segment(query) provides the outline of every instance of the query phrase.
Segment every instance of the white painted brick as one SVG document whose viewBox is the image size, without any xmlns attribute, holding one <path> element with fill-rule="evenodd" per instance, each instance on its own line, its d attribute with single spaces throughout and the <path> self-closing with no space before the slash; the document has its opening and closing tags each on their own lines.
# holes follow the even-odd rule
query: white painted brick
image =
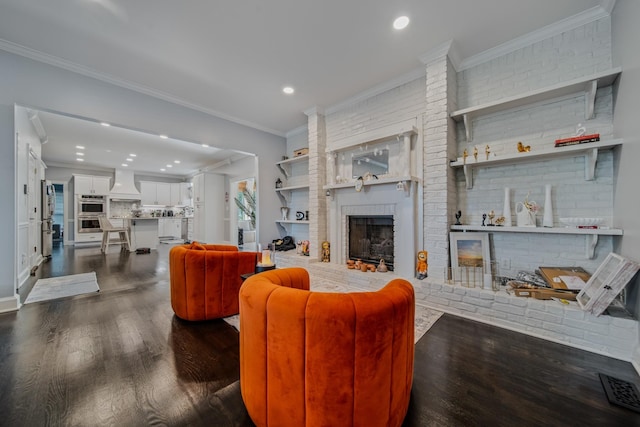
<svg viewBox="0 0 640 427">
<path fill-rule="evenodd" d="M 531 317 L 537 319 L 547 322 L 550 322 L 558 324 L 562 322 L 562 317 L 551 314 L 547 312 L 546 311 L 542 312 L 535 310 L 528 310 L 527 314 Z"/>
<path fill-rule="evenodd" d="M 609 332 L 610 328 L 606 325 L 597 325 L 592 323 L 565 318 L 562 322 L 563 324 L 568 326 L 572 328 L 585 330 L 590 332 L 597 333 L 605 335 Z"/>
<path fill-rule="evenodd" d="M 524 316 L 526 311 L 527 310 L 523 307 L 515 307 L 509 304 L 507 304 L 495 303 L 493 306 L 495 310 L 507 313 Z"/>
</svg>

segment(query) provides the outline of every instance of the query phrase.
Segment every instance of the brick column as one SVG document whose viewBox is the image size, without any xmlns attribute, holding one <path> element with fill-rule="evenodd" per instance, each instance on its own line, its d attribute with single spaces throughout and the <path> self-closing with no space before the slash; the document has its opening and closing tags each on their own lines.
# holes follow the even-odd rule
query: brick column
<svg viewBox="0 0 640 427">
<path fill-rule="evenodd" d="M 327 208 L 327 200 L 323 187 L 326 182 L 326 129 L 325 118 L 322 111 L 318 107 L 304 112 L 308 117 L 309 166 L 309 220 L 310 258 L 314 260 L 319 260 L 321 253 L 321 242 L 328 239 L 327 220 L 328 215 Z"/>
<path fill-rule="evenodd" d="M 426 112 L 423 117 L 423 187 L 424 207 L 423 214 L 424 232 L 423 230 L 424 248 L 428 251 L 429 277 L 435 280 L 443 280 L 445 268 L 449 265 L 449 241 L 448 236 L 452 216 L 456 206 L 456 195 L 455 174 L 449 166 L 449 159 L 455 158 L 455 128 L 453 122 L 449 117 L 450 103 L 455 103 L 456 83 L 456 74 L 446 54 L 445 54 L 426 63 Z"/>
</svg>

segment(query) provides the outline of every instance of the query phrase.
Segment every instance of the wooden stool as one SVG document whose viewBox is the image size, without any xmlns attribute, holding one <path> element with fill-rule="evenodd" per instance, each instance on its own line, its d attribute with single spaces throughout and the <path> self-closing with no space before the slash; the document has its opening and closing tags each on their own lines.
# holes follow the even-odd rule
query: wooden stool
<svg viewBox="0 0 640 427">
<path fill-rule="evenodd" d="M 114 227 L 107 218 L 103 216 L 99 216 L 99 220 L 100 226 L 103 232 L 101 248 L 101 252 L 106 254 L 109 244 L 120 244 L 122 250 L 130 251 L 130 241 L 129 232 L 127 227 Z M 112 240 L 110 237 L 110 233 L 118 233 L 118 238 Z"/>
</svg>

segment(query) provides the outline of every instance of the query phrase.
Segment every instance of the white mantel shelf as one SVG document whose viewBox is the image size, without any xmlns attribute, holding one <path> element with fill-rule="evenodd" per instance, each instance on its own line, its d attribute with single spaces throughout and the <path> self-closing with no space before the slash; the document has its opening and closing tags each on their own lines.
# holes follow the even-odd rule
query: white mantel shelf
<svg viewBox="0 0 640 427">
<path fill-rule="evenodd" d="M 478 116 L 486 115 L 505 110 L 534 104 L 534 103 L 547 101 L 556 98 L 584 93 L 585 97 L 585 119 L 591 119 L 594 115 L 594 104 L 597 89 L 612 85 L 621 73 L 621 68 L 618 67 L 610 70 L 579 78 L 544 88 L 527 92 L 520 95 L 505 98 L 495 101 L 451 112 L 451 118 L 457 121 L 464 121 L 467 141 L 472 141 L 472 119 Z"/>
<path fill-rule="evenodd" d="M 482 158 L 484 153 L 478 155 L 478 161 L 471 155 L 467 156 L 466 161 L 461 157 L 454 161 L 450 161 L 450 166 L 454 168 L 463 167 L 465 176 L 467 189 L 473 188 L 472 169 L 479 167 L 485 167 L 545 160 L 553 158 L 578 156 L 585 155 L 585 180 L 593 180 L 595 175 L 595 167 L 599 149 L 610 149 L 623 144 L 623 139 L 614 139 L 612 140 L 600 141 L 573 145 L 562 147 L 554 147 L 526 152 L 511 153 L 497 156 L 491 156 L 487 159 Z"/>
<path fill-rule="evenodd" d="M 597 244 L 599 235 L 620 236 L 624 234 L 622 229 L 607 228 L 589 229 L 584 229 L 569 227 L 555 227 L 551 228 L 545 227 L 484 226 L 476 225 L 452 225 L 450 230 L 457 231 L 466 231 L 523 233 L 556 234 L 585 235 L 586 240 L 585 249 L 585 256 L 589 259 L 593 259 L 595 254 L 595 248 Z"/>
<path fill-rule="evenodd" d="M 383 177 L 383 178 L 367 180 L 363 182 L 363 187 L 374 185 L 391 184 L 396 184 L 399 182 L 407 183 L 408 182 L 415 182 L 420 183 L 420 178 L 413 176 L 401 176 L 397 177 Z M 353 188 L 355 192 L 355 179 L 354 181 L 343 183 L 324 185 L 322 189 L 327 190 L 346 188 Z"/>
</svg>

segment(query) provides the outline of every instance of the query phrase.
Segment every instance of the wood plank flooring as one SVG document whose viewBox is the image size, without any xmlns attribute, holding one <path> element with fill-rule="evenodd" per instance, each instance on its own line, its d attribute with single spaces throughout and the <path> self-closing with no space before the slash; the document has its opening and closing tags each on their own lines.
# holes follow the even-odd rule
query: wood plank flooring
<svg viewBox="0 0 640 427">
<path fill-rule="evenodd" d="M 160 245 L 159 251 L 144 255 L 113 253 L 102 255 L 98 248 L 55 248 L 52 261 L 43 265 L 29 284 L 20 289 L 23 300 L 36 278 L 95 271 L 102 292 L 23 306 L 18 313 L 0 314 L 0 426 L 133 426 L 156 425 L 179 426 L 253 426 L 242 403 L 239 386 L 238 333 L 222 320 L 192 323 L 176 319 L 170 307 L 167 256 L 169 245 Z M 599 372 L 640 384 L 640 380 L 631 364 L 445 314 L 417 344 L 414 383 L 405 426 L 640 426 L 640 414 L 609 404 L 598 377 Z"/>
</svg>

